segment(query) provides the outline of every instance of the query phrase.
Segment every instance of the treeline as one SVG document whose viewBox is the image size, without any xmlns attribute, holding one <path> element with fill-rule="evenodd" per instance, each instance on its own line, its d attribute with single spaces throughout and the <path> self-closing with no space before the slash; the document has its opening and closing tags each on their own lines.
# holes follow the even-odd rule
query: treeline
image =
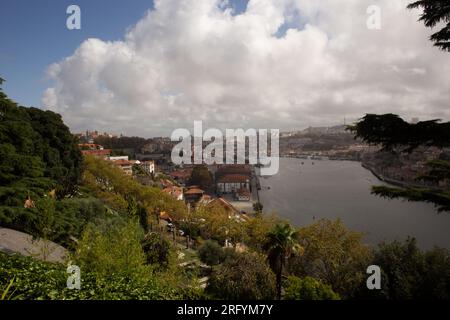
<svg viewBox="0 0 450 320">
<path fill-rule="evenodd" d="M 132 149 L 136 153 L 150 140 L 140 137 L 128 137 L 124 136 L 120 137 L 113 137 L 101 136 L 94 139 L 94 142 L 103 146 L 108 149 Z"/>
</svg>

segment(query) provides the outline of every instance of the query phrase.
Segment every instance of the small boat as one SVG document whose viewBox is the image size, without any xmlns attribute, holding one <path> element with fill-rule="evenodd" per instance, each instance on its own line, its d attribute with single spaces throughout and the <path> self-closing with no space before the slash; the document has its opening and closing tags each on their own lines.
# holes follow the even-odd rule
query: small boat
<svg viewBox="0 0 450 320">
<path fill-rule="evenodd" d="M 312 162 L 312 165 L 314 165 L 314 162 Z"/>
</svg>

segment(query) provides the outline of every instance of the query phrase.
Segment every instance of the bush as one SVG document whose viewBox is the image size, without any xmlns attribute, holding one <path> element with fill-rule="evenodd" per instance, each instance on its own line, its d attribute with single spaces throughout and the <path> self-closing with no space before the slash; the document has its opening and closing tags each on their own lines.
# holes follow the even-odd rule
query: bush
<svg viewBox="0 0 450 320">
<path fill-rule="evenodd" d="M 258 255 L 250 253 L 237 253 L 232 255 L 221 264 L 214 269 L 206 289 L 206 292 L 214 298 L 230 300 L 267 300 L 274 299 L 276 294 L 275 283 L 275 276 L 267 264 L 264 258 Z"/>
<path fill-rule="evenodd" d="M 110 300 L 121 299 L 137 299 L 141 300 L 170 299 L 183 299 L 182 291 L 170 287 L 159 281 L 154 277 L 143 283 L 137 284 L 122 276 L 111 277 L 108 281 L 103 281 L 94 274 L 86 269 L 81 269 L 81 290 L 71 290 L 67 288 L 67 276 L 66 267 L 60 264 L 55 264 L 47 262 L 42 262 L 29 257 L 24 257 L 17 255 L 10 256 L 0 252 L 0 288 L 3 288 L 11 279 L 15 279 L 10 289 L 12 299 L 33 300 L 91 299 L 98 300 L 106 299 Z"/>
<path fill-rule="evenodd" d="M 409 238 L 404 242 L 395 241 L 388 243 L 381 243 L 375 252 L 373 264 L 378 265 L 381 270 L 381 290 L 373 290 L 377 292 L 362 291 L 361 295 L 370 298 L 375 298 L 399 300 L 416 299 L 442 299 L 446 300 L 450 299 L 450 252 L 445 249 L 437 248 L 424 252 L 419 249 L 414 238 Z"/>
<path fill-rule="evenodd" d="M 115 220 L 105 222 L 95 226 L 91 224 L 87 226 L 79 243 L 74 258 L 76 263 L 81 268 L 96 274 L 101 279 L 110 279 L 111 277 L 122 276 L 131 280 L 138 284 L 144 282 L 148 277 L 151 271 L 145 263 L 145 255 L 140 243 L 143 239 L 143 232 L 137 220 L 133 219 L 127 221 Z"/>
<path fill-rule="evenodd" d="M 169 262 L 170 252 L 170 242 L 163 238 L 160 234 L 152 232 L 147 234 L 144 238 L 142 242 L 142 247 L 144 251 L 146 258 L 147 263 L 152 264 L 158 264 L 161 266 L 167 266 Z"/>
<path fill-rule="evenodd" d="M 219 264 L 223 261 L 224 257 L 224 250 L 216 241 L 208 240 L 202 244 L 198 250 L 198 255 L 199 253 L 200 260 L 208 265 L 213 266 Z"/>
<path fill-rule="evenodd" d="M 334 292 L 330 286 L 324 284 L 318 280 L 311 277 L 300 278 L 293 276 L 289 276 L 285 284 L 285 294 L 284 299 L 289 300 L 338 300 L 340 299 L 339 295 Z"/>
</svg>

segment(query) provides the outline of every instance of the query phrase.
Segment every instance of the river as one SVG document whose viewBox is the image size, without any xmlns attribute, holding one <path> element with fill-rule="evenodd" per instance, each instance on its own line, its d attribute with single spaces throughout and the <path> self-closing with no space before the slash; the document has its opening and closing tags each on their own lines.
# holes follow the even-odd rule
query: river
<svg viewBox="0 0 450 320">
<path fill-rule="evenodd" d="M 282 158 L 278 174 L 260 179 L 262 189 L 259 194 L 265 212 L 275 212 L 295 225 L 300 226 L 308 225 L 320 218 L 336 219 L 340 218 L 348 228 L 365 233 L 365 242 L 371 244 L 379 243 L 384 240 L 405 239 L 408 235 L 416 238 L 420 248 L 429 249 L 436 245 L 450 249 L 450 213 L 438 213 L 431 204 L 384 199 L 371 194 L 371 186 L 384 184 L 369 171 L 363 168 L 359 162 L 345 161 L 315 160 L 315 161 L 302 159 Z"/>
</svg>

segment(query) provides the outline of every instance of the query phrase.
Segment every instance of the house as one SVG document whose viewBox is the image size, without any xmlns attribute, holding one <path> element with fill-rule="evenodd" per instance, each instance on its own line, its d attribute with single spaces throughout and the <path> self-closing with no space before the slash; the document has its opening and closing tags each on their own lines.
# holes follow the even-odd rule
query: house
<svg viewBox="0 0 450 320">
<path fill-rule="evenodd" d="M 218 206 L 225 210 L 226 213 L 230 216 L 236 215 L 239 214 L 239 211 L 230 203 L 226 200 L 222 198 L 216 198 L 212 200 L 207 204 L 207 207 L 211 207 Z"/>
<path fill-rule="evenodd" d="M 115 165 L 122 169 L 126 175 L 130 175 L 130 177 L 133 173 L 133 172 L 132 168 L 134 163 L 133 161 L 126 160 L 120 159 L 122 160 L 113 161 L 114 165 Z"/>
<path fill-rule="evenodd" d="M 103 159 L 107 159 L 111 153 L 111 149 L 102 149 L 100 150 L 81 150 L 81 153 L 84 155 L 88 155 Z"/>
<path fill-rule="evenodd" d="M 241 188 L 236 191 L 236 197 L 238 201 L 250 201 L 251 199 L 251 194 L 249 190 L 245 188 Z"/>
<path fill-rule="evenodd" d="M 222 165 L 218 167 L 215 175 L 216 181 L 216 189 L 218 193 L 236 193 L 240 189 L 246 189 L 251 191 L 251 187 L 250 183 L 252 175 L 250 165 Z"/>
<path fill-rule="evenodd" d="M 111 161 L 126 160 L 128 161 L 129 160 L 129 156 L 110 156 L 109 155 L 108 160 Z"/>
<path fill-rule="evenodd" d="M 250 190 L 250 179 L 247 175 L 237 174 L 226 174 L 219 177 L 216 181 L 216 187 L 218 193 L 234 193 L 240 189 L 245 189 Z"/>
<path fill-rule="evenodd" d="M 176 170 L 171 172 L 170 175 L 175 181 L 181 185 L 186 185 L 188 182 L 191 176 L 192 172 L 192 168 L 186 168 L 188 169 L 184 169 Z"/>
<path fill-rule="evenodd" d="M 105 159 L 109 157 L 111 153 L 111 149 L 104 149 L 104 147 L 100 145 L 91 143 L 87 143 L 83 144 L 79 144 L 79 146 L 83 155 L 89 155 L 100 158 Z"/>
<path fill-rule="evenodd" d="M 155 172 L 155 161 L 151 160 L 147 160 L 140 163 L 141 167 L 149 174 L 154 174 Z"/>
<path fill-rule="evenodd" d="M 174 186 L 174 183 L 167 179 L 162 179 L 159 181 L 162 188 L 166 188 Z"/>
<path fill-rule="evenodd" d="M 216 198 L 209 202 L 206 206 L 209 207 L 213 207 L 217 206 L 222 208 L 228 215 L 229 219 L 234 219 L 238 222 L 243 222 L 249 220 L 249 217 L 244 213 L 239 212 L 239 210 L 235 208 L 232 204 L 223 198 L 219 197 L 221 198 Z"/>
<path fill-rule="evenodd" d="M 193 202 L 197 202 L 202 198 L 205 193 L 205 191 L 199 188 L 197 187 L 199 186 L 191 186 L 184 194 L 186 201 L 191 203 Z"/>
<path fill-rule="evenodd" d="M 183 194 L 183 188 L 181 187 L 173 186 L 163 189 L 162 192 L 163 192 L 170 195 L 176 199 L 177 200 L 181 201 L 184 199 Z"/>
<path fill-rule="evenodd" d="M 209 195 L 205 194 L 200 198 L 199 202 L 203 204 L 205 204 L 209 203 L 212 199 L 213 198 Z"/>
</svg>

